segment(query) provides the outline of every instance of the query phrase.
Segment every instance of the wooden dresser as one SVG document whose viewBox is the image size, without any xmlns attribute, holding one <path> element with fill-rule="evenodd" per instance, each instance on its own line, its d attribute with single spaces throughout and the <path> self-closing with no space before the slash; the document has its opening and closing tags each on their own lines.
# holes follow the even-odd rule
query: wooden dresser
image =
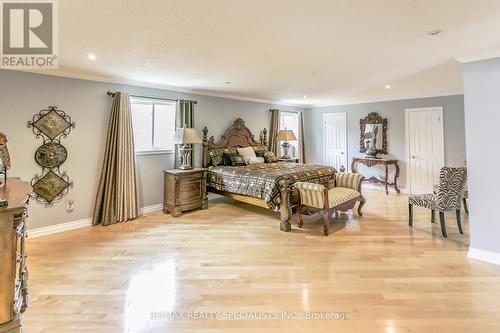
<svg viewBox="0 0 500 333">
<path fill-rule="evenodd" d="M 174 217 L 178 217 L 182 215 L 182 212 L 198 208 L 205 209 L 208 207 L 208 202 L 206 188 L 206 169 L 202 168 L 194 168 L 190 170 L 184 170 L 176 169 L 164 171 L 164 194 L 163 213 L 170 213 Z"/>
<path fill-rule="evenodd" d="M 0 207 L 0 317 L 0 333 L 14 333 L 21 332 L 21 315 L 26 309 L 28 305 L 28 289 L 27 284 L 28 276 L 28 272 L 26 264 L 25 241 L 25 220 L 27 216 L 30 187 L 28 183 L 16 178 L 8 178 L 6 188 L 0 189 L 0 197 L 8 200 L 8 206 Z"/>
</svg>

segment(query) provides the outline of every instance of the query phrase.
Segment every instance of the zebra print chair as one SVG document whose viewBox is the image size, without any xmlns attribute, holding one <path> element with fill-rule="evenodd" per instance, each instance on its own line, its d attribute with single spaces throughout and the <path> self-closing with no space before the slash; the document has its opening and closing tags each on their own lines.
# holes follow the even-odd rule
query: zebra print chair
<svg viewBox="0 0 500 333">
<path fill-rule="evenodd" d="M 444 215 L 444 211 L 455 211 L 456 213 L 457 223 L 460 233 L 463 234 L 461 223 L 461 218 L 460 214 L 462 193 L 465 180 L 466 180 L 466 167 L 443 167 L 440 172 L 440 177 L 439 184 L 435 193 L 430 194 L 410 195 L 408 199 L 409 209 L 409 226 L 412 227 L 413 221 L 413 205 L 426 208 L 431 209 L 431 222 L 435 224 L 435 212 L 439 210 L 440 223 L 443 237 L 447 237 Z"/>
<path fill-rule="evenodd" d="M 468 201 L 468 187 L 467 176 L 466 178 L 463 187 L 462 192 L 462 196 L 461 194 L 463 206 L 466 213 L 469 214 L 467 199 Z M 439 185 L 437 184 L 435 184 L 433 188 L 433 192 L 436 193 Z M 466 160 L 464 163 L 464 167 L 467 167 Z"/>
</svg>

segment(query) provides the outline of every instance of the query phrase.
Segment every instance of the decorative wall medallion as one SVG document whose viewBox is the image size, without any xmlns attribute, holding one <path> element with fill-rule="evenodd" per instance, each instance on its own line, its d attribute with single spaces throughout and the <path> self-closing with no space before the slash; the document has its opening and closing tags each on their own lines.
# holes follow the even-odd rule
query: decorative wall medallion
<svg viewBox="0 0 500 333">
<path fill-rule="evenodd" d="M 72 126 L 70 118 L 63 111 L 59 110 L 55 110 L 56 107 L 49 107 L 49 110 L 43 110 L 33 118 L 32 126 L 42 134 L 53 140 L 58 136 L 63 133 L 67 130 Z"/>
<path fill-rule="evenodd" d="M 33 191 L 40 197 L 41 197 L 48 202 L 52 202 L 56 198 L 59 196 L 62 198 L 64 192 L 71 184 L 53 171 L 49 171 L 49 172 L 39 179 L 33 184 Z"/>
<path fill-rule="evenodd" d="M 59 166 L 64 163 L 67 157 L 67 151 L 65 147 L 60 144 L 55 142 L 54 142 L 44 144 L 38 148 L 35 154 L 35 158 L 37 163 L 41 166 L 47 168 L 54 168 Z"/>
<path fill-rule="evenodd" d="M 33 116 L 33 120 L 28 121 L 28 127 L 32 128 L 33 132 L 37 138 L 42 138 L 43 144 L 35 151 L 35 160 L 42 168 L 42 173 L 35 175 L 31 182 L 33 190 L 32 196 L 35 197 L 37 202 L 43 203 L 47 206 L 52 206 L 53 203 L 59 201 L 66 195 L 73 184 L 65 172 L 60 170 L 61 165 L 66 161 L 68 153 L 66 148 L 60 142 L 61 138 L 66 138 L 73 128 L 75 128 L 75 124 L 67 114 L 63 110 L 58 110 L 56 106 L 49 106 L 48 109 L 41 111 Z"/>
</svg>

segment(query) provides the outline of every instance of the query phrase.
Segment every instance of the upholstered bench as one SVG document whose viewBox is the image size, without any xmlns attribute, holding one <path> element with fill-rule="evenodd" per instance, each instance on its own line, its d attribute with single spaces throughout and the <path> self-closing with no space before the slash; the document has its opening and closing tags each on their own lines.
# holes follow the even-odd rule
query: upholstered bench
<svg viewBox="0 0 500 333">
<path fill-rule="evenodd" d="M 327 237 L 330 224 L 330 217 L 332 213 L 339 211 L 346 211 L 354 208 L 357 201 L 359 201 L 358 212 L 359 216 L 363 216 L 361 209 L 366 200 L 361 193 L 361 185 L 364 178 L 361 174 L 353 173 L 338 173 L 335 180 L 333 187 L 328 188 L 320 184 L 304 182 L 298 182 L 294 184 L 299 193 L 300 200 L 300 204 L 297 209 L 297 213 L 299 220 L 299 227 L 303 227 L 303 220 L 301 214 L 304 209 L 315 211 L 319 211 L 323 215 L 324 229 L 324 233 Z"/>
</svg>

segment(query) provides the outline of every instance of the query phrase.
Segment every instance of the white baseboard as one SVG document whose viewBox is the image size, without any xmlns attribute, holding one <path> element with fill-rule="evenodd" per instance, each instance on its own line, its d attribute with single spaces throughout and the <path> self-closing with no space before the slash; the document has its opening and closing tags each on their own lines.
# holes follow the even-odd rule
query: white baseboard
<svg viewBox="0 0 500 333">
<path fill-rule="evenodd" d="M 83 219 L 59 224 L 51 226 L 36 228 L 27 230 L 27 237 L 31 238 L 35 238 L 63 232 L 92 226 L 92 218 L 86 218 L 88 219 Z M 140 214 L 146 214 L 162 210 L 164 204 L 157 204 L 140 208 Z"/>
<path fill-rule="evenodd" d="M 150 206 L 142 207 L 140 210 L 141 214 L 148 214 L 154 212 L 161 211 L 163 208 L 163 204 L 161 203 L 159 204 L 152 205 Z"/>
<path fill-rule="evenodd" d="M 468 256 L 469 258 L 482 261 L 498 265 L 500 265 L 500 253 L 493 252 L 470 247 L 468 252 Z"/>
<path fill-rule="evenodd" d="M 380 184 L 376 184 L 365 182 L 367 183 L 363 183 L 362 186 L 363 189 L 367 189 L 381 191 L 385 192 L 385 186 Z M 389 194 L 393 193 L 396 194 L 398 194 L 397 193 L 394 188 L 394 186 L 388 186 Z M 402 194 L 408 194 L 406 188 L 398 188 Z"/>
<path fill-rule="evenodd" d="M 84 219 L 59 224 L 51 226 L 43 227 L 27 230 L 27 238 L 35 238 L 57 233 L 88 227 L 92 226 L 92 218 Z"/>
</svg>

